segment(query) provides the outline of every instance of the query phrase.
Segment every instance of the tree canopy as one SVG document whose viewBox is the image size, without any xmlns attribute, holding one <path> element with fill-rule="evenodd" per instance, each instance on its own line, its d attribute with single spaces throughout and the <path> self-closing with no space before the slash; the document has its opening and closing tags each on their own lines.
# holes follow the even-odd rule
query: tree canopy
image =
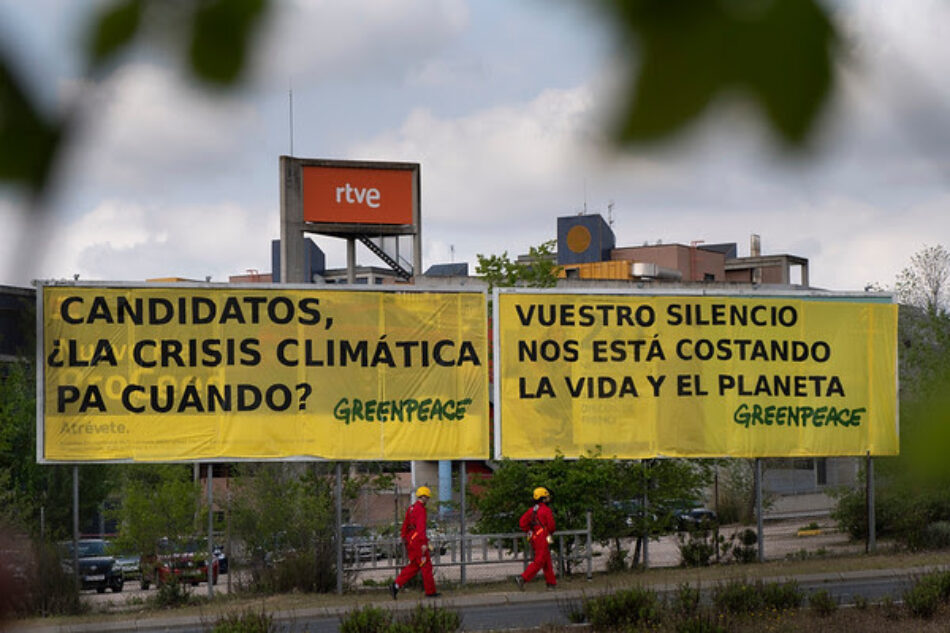
<svg viewBox="0 0 950 633">
<path fill-rule="evenodd" d="M 494 287 L 524 286 L 529 287 L 552 287 L 556 285 L 558 273 L 560 269 L 555 260 L 556 240 L 548 240 L 537 246 L 530 247 L 527 261 L 512 260 L 506 251 L 500 255 L 477 255 L 476 274 L 488 283 L 490 292 Z"/>
</svg>

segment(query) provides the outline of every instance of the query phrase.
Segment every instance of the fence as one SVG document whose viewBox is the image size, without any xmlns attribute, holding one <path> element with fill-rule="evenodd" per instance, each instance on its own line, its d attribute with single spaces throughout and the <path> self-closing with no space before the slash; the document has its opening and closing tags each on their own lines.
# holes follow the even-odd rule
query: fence
<svg viewBox="0 0 950 633">
<path fill-rule="evenodd" d="M 511 565 L 520 563 L 523 568 L 533 557 L 524 533 L 475 534 L 471 533 L 447 534 L 434 533 L 429 535 L 429 544 L 433 566 L 447 570 L 458 570 L 460 584 L 466 584 L 470 567 Z M 392 572 L 399 569 L 407 563 L 404 545 L 400 538 L 381 538 L 353 537 L 345 540 L 343 547 L 344 574 L 357 576 L 376 571 Z M 562 530 L 555 533 L 555 546 L 552 551 L 559 574 L 563 576 L 574 568 L 584 566 L 587 579 L 592 578 L 593 566 L 592 515 L 588 512 L 585 530 Z"/>
</svg>

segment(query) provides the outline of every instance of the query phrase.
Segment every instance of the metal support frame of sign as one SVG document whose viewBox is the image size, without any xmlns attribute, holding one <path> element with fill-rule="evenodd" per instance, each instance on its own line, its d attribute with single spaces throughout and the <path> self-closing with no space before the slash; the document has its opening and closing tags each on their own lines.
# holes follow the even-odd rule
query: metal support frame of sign
<svg viewBox="0 0 950 633">
<path fill-rule="evenodd" d="M 409 235 L 413 237 L 412 275 L 420 275 L 422 262 L 421 235 L 421 167 L 419 163 L 396 162 L 350 161 L 300 158 L 280 156 L 281 195 L 281 267 L 284 283 L 311 283 L 304 266 L 305 232 L 345 238 L 348 242 L 348 251 L 355 249 L 355 240 L 373 237 Z M 384 254 L 376 253 L 393 267 Z"/>
</svg>

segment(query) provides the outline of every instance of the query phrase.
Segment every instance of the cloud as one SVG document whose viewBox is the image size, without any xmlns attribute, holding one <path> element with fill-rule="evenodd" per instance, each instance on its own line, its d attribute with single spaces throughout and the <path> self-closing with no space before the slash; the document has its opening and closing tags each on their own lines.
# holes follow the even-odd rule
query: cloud
<svg viewBox="0 0 950 633">
<path fill-rule="evenodd" d="M 167 190 L 173 181 L 175 187 L 203 182 L 219 173 L 233 169 L 235 160 L 262 135 L 261 123 L 254 107 L 237 99 L 214 95 L 187 82 L 174 70 L 153 64 L 136 63 L 121 67 L 106 81 L 98 85 L 80 86 L 76 91 L 84 91 L 90 99 L 84 110 L 86 124 L 79 141 L 72 151 L 74 172 L 78 181 L 107 188 L 135 189 L 138 193 Z"/>
<path fill-rule="evenodd" d="M 139 280 L 158 277 L 182 277 L 201 280 L 210 275 L 214 281 L 226 281 L 229 275 L 242 273 L 249 269 L 270 272 L 270 239 L 279 235 L 277 213 L 270 209 L 256 209 L 225 202 L 211 205 L 153 206 L 110 200 L 102 203 L 52 234 L 49 241 L 57 246 L 49 250 L 42 268 L 46 278 L 68 278 L 77 273 L 85 280 Z"/>
<path fill-rule="evenodd" d="M 503 220 L 517 220 L 517 207 L 528 201 L 535 205 L 547 198 L 555 201 L 551 178 L 570 170 L 572 163 L 572 152 L 579 147 L 574 137 L 585 127 L 578 119 L 586 116 L 590 109 L 590 91 L 585 86 L 573 90 L 544 92 L 531 102 L 487 109 L 468 116 L 453 118 L 439 118 L 427 109 L 415 109 L 399 129 L 353 146 L 350 150 L 352 155 L 398 157 L 423 163 L 423 202 L 427 219 L 431 221 L 450 221 L 463 227 Z"/>
<path fill-rule="evenodd" d="M 24 206 L 15 202 L 13 199 L 0 196 L 0 285 L 22 285 L 28 283 L 30 274 L 30 262 L 24 261 L 23 257 L 30 251 L 23 248 L 22 241 L 28 237 L 27 217 Z"/>
<path fill-rule="evenodd" d="M 354 77 L 364 79 L 369 75 L 381 80 L 410 71 L 433 56 L 467 25 L 468 9 L 464 0 L 349 0 L 345 2 L 330 0 L 296 0 L 275 4 L 271 22 L 260 43 L 264 54 L 259 58 L 256 76 L 259 82 L 284 86 L 289 78 L 302 82 L 330 79 L 347 80 Z"/>
</svg>

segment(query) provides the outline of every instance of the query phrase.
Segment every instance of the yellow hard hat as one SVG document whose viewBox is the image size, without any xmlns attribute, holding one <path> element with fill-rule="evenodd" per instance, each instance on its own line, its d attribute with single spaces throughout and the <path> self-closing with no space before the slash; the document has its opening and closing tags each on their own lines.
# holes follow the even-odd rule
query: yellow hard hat
<svg viewBox="0 0 950 633">
<path fill-rule="evenodd" d="M 543 487 L 536 487 L 533 492 L 533 496 L 534 500 L 539 500 L 550 495 L 549 491 Z"/>
<path fill-rule="evenodd" d="M 424 486 L 420 486 L 416 491 L 416 497 L 420 497 L 424 496 L 427 497 L 431 497 L 431 491 L 428 487 Z"/>
</svg>

